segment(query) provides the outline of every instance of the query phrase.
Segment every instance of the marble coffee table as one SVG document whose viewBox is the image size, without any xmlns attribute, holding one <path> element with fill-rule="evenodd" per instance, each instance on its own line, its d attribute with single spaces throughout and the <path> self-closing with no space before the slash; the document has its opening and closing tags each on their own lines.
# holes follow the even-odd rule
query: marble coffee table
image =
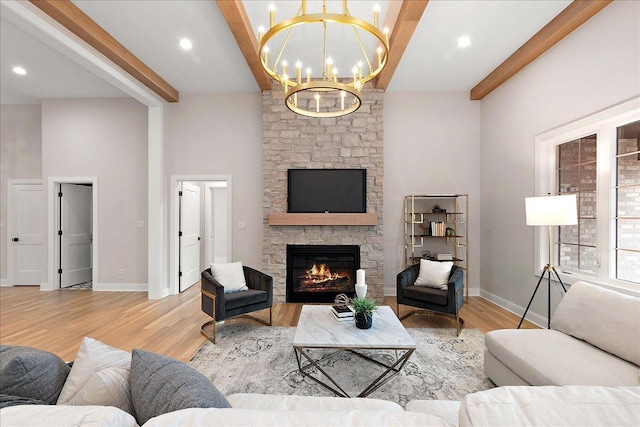
<svg viewBox="0 0 640 427">
<path fill-rule="evenodd" d="M 355 327 L 355 322 L 348 321 L 338 322 L 332 317 L 330 305 L 305 305 L 302 309 L 294 339 L 293 345 L 299 369 L 302 374 L 314 380 L 339 396 L 346 397 L 352 397 L 321 367 L 320 362 L 329 358 L 343 351 L 349 351 L 368 361 L 381 366 L 386 370 L 379 376 L 360 393 L 355 397 L 366 397 L 398 374 L 416 348 L 415 343 L 389 306 L 380 306 L 374 315 L 372 328 L 364 330 Z M 361 350 L 384 351 L 395 351 L 395 361 L 388 365 L 359 352 Z M 314 367 L 327 378 L 328 382 L 322 380 L 308 371 Z M 322 353 L 322 356 L 314 356 L 309 350 L 325 349 L 329 352 L 321 352 L 314 351 L 315 354 Z"/>
</svg>

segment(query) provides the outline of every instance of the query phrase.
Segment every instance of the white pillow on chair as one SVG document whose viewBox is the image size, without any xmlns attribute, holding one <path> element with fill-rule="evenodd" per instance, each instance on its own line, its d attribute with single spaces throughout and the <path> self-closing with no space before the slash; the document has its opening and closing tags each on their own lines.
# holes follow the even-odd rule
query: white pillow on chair
<svg viewBox="0 0 640 427">
<path fill-rule="evenodd" d="M 453 267 L 453 262 L 449 261 L 443 262 L 432 261 L 424 259 L 420 259 L 420 266 L 419 275 L 415 283 L 416 286 L 424 286 L 446 290 L 448 287 L 448 282 L 452 267 Z"/>
<path fill-rule="evenodd" d="M 248 290 L 245 279 L 242 263 L 240 262 L 234 262 L 236 263 L 210 264 L 213 278 L 217 280 L 224 288 L 224 294 Z"/>
</svg>

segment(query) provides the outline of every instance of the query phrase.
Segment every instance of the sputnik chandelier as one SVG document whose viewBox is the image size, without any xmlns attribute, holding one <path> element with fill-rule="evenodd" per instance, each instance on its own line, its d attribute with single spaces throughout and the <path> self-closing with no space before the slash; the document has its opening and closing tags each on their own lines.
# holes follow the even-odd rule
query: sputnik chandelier
<svg viewBox="0 0 640 427">
<path fill-rule="evenodd" d="M 320 118 L 344 116 L 356 111 L 362 105 L 361 92 L 365 84 L 376 77 L 386 65 L 389 52 L 389 32 L 387 28 L 382 31 L 378 28 L 380 8 L 376 4 L 373 10 L 373 23 L 351 16 L 348 9 L 346 0 L 341 1 L 341 13 L 327 13 L 327 0 L 322 0 L 322 13 L 308 13 L 306 0 L 301 0 L 297 15 L 275 24 L 275 7 L 272 3 L 269 7 L 269 27 L 267 31 L 261 26 L 258 31 L 259 59 L 264 69 L 272 78 L 281 84 L 284 90 L 285 104 L 291 111 L 301 115 Z M 292 68 L 286 60 L 289 44 L 299 47 L 293 54 L 298 56 Z M 349 56 L 350 64 L 337 64 L 331 56 L 332 49 L 341 58 Z M 375 45 L 375 52 L 370 60 L 364 44 L 368 41 L 370 46 Z M 339 74 L 338 65 L 344 70 L 344 66 L 351 66 L 351 74 Z M 280 42 L 276 50 L 269 42 Z M 302 55 L 313 56 L 315 50 L 317 58 L 303 58 Z M 350 45 L 346 34 L 353 38 Z M 329 32 L 335 32 L 334 37 L 329 37 Z"/>
</svg>

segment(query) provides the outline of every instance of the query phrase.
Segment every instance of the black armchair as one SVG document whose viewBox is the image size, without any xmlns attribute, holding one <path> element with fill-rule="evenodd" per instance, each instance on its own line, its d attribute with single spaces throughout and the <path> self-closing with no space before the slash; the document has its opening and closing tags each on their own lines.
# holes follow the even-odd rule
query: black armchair
<svg viewBox="0 0 640 427">
<path fill-rule="evenodd" d="M 456 317 L 456 332 L 458 337 L 464 326 L 464 320 L 459 317 L 459 312 L 464 303 L 464 269 L 453 264 L 449 278 L 447 290 L 421 286 L 415 286 L 415 282 L 419 274 L 420 264 L 416 264 L 405 269 L 397 275 L 397 315 L 401 320 L 419 311 L 415 310 L 401 317 L 399 309 L 400 304 L 407 305 Z"/>
<path fill-rule="evenodd" d="M 213 278 L 210 267 L 201 273 L 201 310 L 213 318 L 201 326 L 201 333 L 215 344 L 217 335 L 216 323 L 229 318 L 243 315 L 266 325 L 271 325 L 272 319 L 273 289 L 273 278 L 268 275 L 247 266 L 243 266 L 243 272 L 248 290 L 225 294 L 223 286 Z M 269 308 L 269 322 L 264 320 L 245 314 Z M 205 328 L 213 324 L 213 330 L 211 335 L 205 332 Z"/>
</svg>

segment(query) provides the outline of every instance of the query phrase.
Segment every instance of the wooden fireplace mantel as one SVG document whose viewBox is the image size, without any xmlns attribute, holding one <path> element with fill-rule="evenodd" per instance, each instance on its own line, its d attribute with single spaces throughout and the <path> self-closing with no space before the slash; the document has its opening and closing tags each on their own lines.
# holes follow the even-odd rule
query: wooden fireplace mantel
<svg viewBox="0 0 640 427">
<path fill-rule="evenodd" d="M 270 213 L 268 220 L 270 226 L 290 226 L 313 225 L 341 225 L 364 226 L 374 226 L 378 224 L 377 213 Z"/>
</svg>

